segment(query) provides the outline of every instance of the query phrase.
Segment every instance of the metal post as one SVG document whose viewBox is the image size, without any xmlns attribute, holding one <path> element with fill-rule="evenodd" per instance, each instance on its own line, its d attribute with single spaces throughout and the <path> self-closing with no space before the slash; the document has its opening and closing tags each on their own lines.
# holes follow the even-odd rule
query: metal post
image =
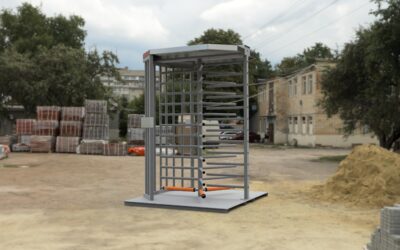
<svg viewBox="0 0 400 250">
<path fill-rule="evenodd" d="M 243 64 L 243 111 L 244 109 L 243 116 L 243 130 L 244 138 L 243 136 L 244 158 L 244 170 L 243 168 L 244 174 L 243 173 L 244 178 L 244 199 L 248 199 L 249 197 L 249 182 L 248 177 L 249 155 L 249 92 L 248 85 L 249 81 L 248 72 L 248 63 L 249 53 L 248 48 L 245 52 Z"/>
<path fill-rule="evenodd" d="M 146 197 L 150 200 L 154 200 L 154 194 L 156 187 L 156 170 L 155 137 L 154 128 L 156 111 L 155 106 L 155 95 L 156 91 L 155 84 L 155 67 L 153 61 L 153 56 L 150 55 L 146 63 L 146 84 L 145 91 L 146 89 L 145 98 L 145 116 L 153 119 L 153 126 L 149 128 L 146 128 L 146 152 L 145 156 L 146 172 Z"/>
<path fill-rule="evenodd" d="M 203 96 L 202 92 L 203 76 L 203 65 L 201 61 L 202 60 L 198 60 L 197 65 L 197 85 L 196 89 L 197 93 L 197 125 L 196 129 L 197 141 L 198 150 L 197 148 L 198 166 L 198 187 L 197 187 L 199 191 L 203 189 L 203 179 L 202 181 L 203 174 L 203 170 L 202 143 L 202 136 L 203 112 Z"/>
</svg>

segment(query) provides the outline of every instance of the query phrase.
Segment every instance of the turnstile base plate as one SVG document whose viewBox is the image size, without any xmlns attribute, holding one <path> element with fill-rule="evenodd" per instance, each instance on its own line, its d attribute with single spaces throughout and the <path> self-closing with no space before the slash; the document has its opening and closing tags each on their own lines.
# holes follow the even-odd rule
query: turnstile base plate
<svg viewBox="0 0 400 250">
<path fill-rule="evenodd" d="M 235 208 L 257 199 L 268 195 L 268 193 L 255 191 L 249 193 L 249 199 L 245 200 L 243 198 L 243 191 L 235 190 L 224 190 L 220 191 L 207 192 L 207 197 L 203 199 L 197 196 L 197 192 L 191 192 L 173 191 L 156 194 L 153 201 L 151 201 L 143 197 L 126 200 L 124 203 L 128 206 L 135 206 L 146 207 L 163 208 L 187 210 L 205 211 L 226 213 Z"/>
</svg>

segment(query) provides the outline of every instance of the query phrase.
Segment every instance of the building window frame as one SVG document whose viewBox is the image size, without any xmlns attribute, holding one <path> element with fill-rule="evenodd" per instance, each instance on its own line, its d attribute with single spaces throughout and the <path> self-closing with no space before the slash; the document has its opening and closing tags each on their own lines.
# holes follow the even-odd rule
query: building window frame
<svg viewBox="0 0 400 250">
<path fill-rule="evenodd" d="M 313 74 L 309 74 L 307 77 L 307 92 L 308 94 L 312 94 L 313 92 L 314 79 Z"/>
</svg>

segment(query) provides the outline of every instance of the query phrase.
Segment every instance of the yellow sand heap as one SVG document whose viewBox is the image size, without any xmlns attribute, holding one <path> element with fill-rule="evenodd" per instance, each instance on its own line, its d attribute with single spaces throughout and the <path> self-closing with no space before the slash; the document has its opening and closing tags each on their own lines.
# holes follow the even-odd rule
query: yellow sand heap
<svg viewBox="0 0 400 250">
<path fill-rule="evenodd" d="M 340 163 L 338 170 L 335 175 L 330 178 L 324 185 L 318 186 L 314 189 L 316 196 L 324 200 L 336 201 L 340 200 L 353 203 L 359 205 L 377 206 L 381 207 L 385 205 L 391 205 L 400 201 L 400 155 L 389 151 L 383 148 L 373 145 L 363 145 L 354 148 L 350 154 Z"/>
</svg>

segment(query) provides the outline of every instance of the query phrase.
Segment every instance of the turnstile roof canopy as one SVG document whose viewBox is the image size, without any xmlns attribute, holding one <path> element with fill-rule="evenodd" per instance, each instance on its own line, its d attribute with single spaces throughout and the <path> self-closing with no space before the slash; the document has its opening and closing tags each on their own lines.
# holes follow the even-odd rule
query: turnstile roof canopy
<svg viewBox="0 0 400 250">
<path fill-rule="evenodd" d="M 218 58 L 222 60 L 243 59 L 243 55 L 250 55 L 250 50 L 248 46 L 242 45 L 211 44 L 200 44 L 196 45 L 177 47 L 158 49 L 152 49 L 147 51 L 142 55 L 145 62 L 150 56 L 154 56 L 154 62 L 167 63 L 178 63 L 191 62 L 195 61 L 200 58 L 203 60 L 218 60 Z"/>
</svg>

